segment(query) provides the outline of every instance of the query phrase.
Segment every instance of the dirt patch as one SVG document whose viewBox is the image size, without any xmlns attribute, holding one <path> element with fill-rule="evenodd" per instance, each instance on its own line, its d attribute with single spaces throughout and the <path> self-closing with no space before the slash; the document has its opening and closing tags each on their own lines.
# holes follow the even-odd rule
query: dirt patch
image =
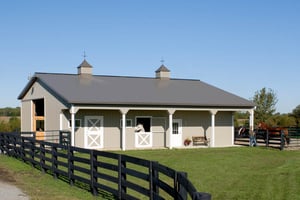
<svg viewBox="0 0 300 200">
<path fill-rule="evenodd" d="M 11 173 L 10 171 L 9 173 L 9 171 L 5 169 L 0 167 L 0 181 L 5 182 L 11 183 L 15 183 L 16 181 Z"/>
</svg>

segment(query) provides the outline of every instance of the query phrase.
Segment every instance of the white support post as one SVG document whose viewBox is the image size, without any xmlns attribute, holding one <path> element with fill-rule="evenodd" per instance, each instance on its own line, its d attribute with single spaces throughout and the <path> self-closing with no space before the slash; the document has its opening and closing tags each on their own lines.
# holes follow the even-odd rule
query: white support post
<svg viewBox="0 0 300 200">
<path fill-rule="evenodd" d="M 170 109 L 168 110 L 169 118 L 169 149 L 172 149 L 172 142 L 173 126 L 173 115 L 175 111 L 174 109 Z"/>
<path fill-rule="evenodd" d="M 250 113 L 249 120 L 249 130 L 252 131 L 254 130 L 254 109 L 252 109 L 248 112 Z"/>
<path fill-rule="evenodd" d="M 121 147 L 124 152 L 126 149 L 126 115 L 128 111 L 128 109 L 121 109 L 120 111 L 122 115 L 122 128 L 121 141 L 122 145 L 121 146 L 123 147 Z"/>
<path fill-rule="evenodd" d="M 70 110 L 71 116 L 71 146 L 75 146 L 75 114 L 76 114 L 74 106 L 72 105 Z"/>
<path fill-rule="evenodd" d="M 211 116 L 211 135 L 210 144 L 211 142 L 210 146 L 212 147 L 215 147 L 215 116 L 217 112 L 217 110 L 210 110 Z"/>
<path fill-rule="evenodd" d="M 232 144 L 230 145 L 234 146 L 234 141 L 235 137 L 234 133 L 235 135 L 234 130 L 234 112 L 232 112 L 232 123 L 231 121 L 232 127 L 232 137 L 231 135 L 232 139 Z"/>
</svg>

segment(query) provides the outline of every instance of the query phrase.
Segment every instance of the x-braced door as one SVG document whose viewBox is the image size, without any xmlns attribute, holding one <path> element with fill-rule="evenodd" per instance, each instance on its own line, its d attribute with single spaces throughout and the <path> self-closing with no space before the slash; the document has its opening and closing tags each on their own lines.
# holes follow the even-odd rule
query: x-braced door
<svg viewBox="0 0 300 200">
<path fill-rule="evenodd" d="M 85 142 L 85 148 L 95 149 L 98 148 L 103 148 L 103 116 L 85 116 L 85 139 L 84 144 Z"/>
</svg>

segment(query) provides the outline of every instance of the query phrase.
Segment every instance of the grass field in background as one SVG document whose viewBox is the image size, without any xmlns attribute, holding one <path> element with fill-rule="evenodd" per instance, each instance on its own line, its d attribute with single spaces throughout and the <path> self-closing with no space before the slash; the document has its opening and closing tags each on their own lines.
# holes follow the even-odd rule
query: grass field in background
<svg viewBox="0 0 300 200">
<path fill-rule="evenodd" d="M 145 159 L 157 161 L 162 164 L 179 171 L 187 172 L 189 178 L 199 192 L 200 191 L 211 193 L 214 200 L 223 199 L 272 199 L 276 200 L 289 199 L 300 200 L 300 151 L 280 151 L 276 149 L 241 147 L 233 147 L 231 148 L 207 148 L 191 149 L 155 150 L 121 151 L 115 152 Z M 33 199 L 101 199 L 94 197 L 87 191 L 74 187 L 70 187 L 69 184 L 60 180 L 54 180 L 49 174 L 43 174 L 38 170 L 18 160 L 0 154 L 0 168 L 7 170 L 16 180 L 15 184 L 19 187 Z"/>
</svg>

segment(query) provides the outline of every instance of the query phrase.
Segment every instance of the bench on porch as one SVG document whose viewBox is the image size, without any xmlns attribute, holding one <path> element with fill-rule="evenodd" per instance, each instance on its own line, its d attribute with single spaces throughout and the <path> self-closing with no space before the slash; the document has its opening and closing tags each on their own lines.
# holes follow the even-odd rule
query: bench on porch
<svg viewBox="0 0 300 200">
<path fill-rule="evenodd" d="M 200 145 L 204 145 L 202 144 L 207 145 L 209 144 L 209 140 L 205 137 L 207 136 L 192 136 L 192 140 L 193 146 Z"/>
</svg>

